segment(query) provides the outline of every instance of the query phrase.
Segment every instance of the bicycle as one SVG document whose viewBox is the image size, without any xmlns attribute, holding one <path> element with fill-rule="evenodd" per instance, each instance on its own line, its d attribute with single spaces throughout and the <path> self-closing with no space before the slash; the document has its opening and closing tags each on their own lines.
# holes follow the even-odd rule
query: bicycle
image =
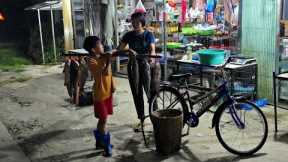
<svg viewBox="0 0 288 162">
<path fill-rule="evenodd" d="M 180 109 L 183 113 L 183 127 L 188 124 L 188 129 L 185 135 L 189 135 L 189 128 L 198 126 L 200 117 L 207 112 L 216 103 L 222 100 L 220 105 L 215 112 L 212 121 L 212 128 L 215 128 L 217 138 L 223 147 L 228 151 L 234 154 L 242 156 L 247 156 L 253 154 L 263 147 L 266 141 L 268 133 L 268 127 L 266 118 L 261 110 L 254 103 L 247 101 L 244 96 L 234 96 L 230 95 L 224 70 L 224 68 L 228 61 L 224 65 L 219 68 L 224 77 L 223 83 L 213 89 L 193 84 L 188 84 L 188 80 L 193 74 L 185 74 L 171 75 L 171 79 L 179 82 L 162 82 L 158 93 L 151 97 L 149 108 L 149 116 L 155 111 L 162 109 Z M 193 96 L 192 97 L 191 92 L 200 92 Z M 149 134 L 144 134 L 143 130 L 144 140 Z M 152 134 L 153 130 L 150 130 L 150 137 Z M 180 79 L 183 81 L 179 83 Z M 232 137 L 238 137 L 236 138 L 230 138 Z"/>
</svg>

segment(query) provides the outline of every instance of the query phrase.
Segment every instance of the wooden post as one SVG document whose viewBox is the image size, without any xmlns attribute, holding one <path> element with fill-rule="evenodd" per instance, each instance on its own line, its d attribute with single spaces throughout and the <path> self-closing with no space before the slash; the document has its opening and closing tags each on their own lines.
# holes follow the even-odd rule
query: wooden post
<svg viewBox="0 0 288 162">
<path fill-rule="evenodd" d="M 63 8 L 62 6 L 63 11 L 63 15 L 64 31 L 64 47 L 66 51 L 69 50 L 74 49 L 74 45 L 73 30 L 72 14 L 71 1 L 72 0 L 62 0 Z"/>
</svg>

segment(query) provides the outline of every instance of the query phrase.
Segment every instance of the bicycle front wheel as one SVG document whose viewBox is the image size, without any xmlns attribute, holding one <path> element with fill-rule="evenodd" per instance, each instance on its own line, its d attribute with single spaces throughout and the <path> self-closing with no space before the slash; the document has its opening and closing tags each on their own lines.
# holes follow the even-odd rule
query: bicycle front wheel
<svg viewBox="0 0 288 162">
<path fill-rule="evenodd" d="M 262 111 L 256 105 L 249 102 L 237 102 L 236 104 L 230 105 L 225 108 L 221 110 L 219 117 L 216 121 L 216 126 L 215 128 L 217 137 L 220 142 L 225 149 L 234 154 L 242 156 L 247 156 L 252 154 L 258 151 L 263 146 L 266 141 L 268 133 L 268 128 L 267 121 Z"/>
</svg>

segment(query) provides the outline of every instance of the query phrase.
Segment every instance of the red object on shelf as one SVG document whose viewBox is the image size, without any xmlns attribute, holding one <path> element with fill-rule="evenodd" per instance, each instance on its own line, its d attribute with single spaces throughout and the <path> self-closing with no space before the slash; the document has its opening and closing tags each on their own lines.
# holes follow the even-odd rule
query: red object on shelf
<svg viewBox="0 0 288 162">
<path fill-rule="evenodd" d="M 175 8 L 176 8 L 176 1 L 174 0 L 168 0 L 168 3 L 170 7 Z"/>
<path fill-rule="evenodd" d="M 212 45 L 210 46 L 209 47 L 209 48 L 218 49 L 221 47 L 217 45 Z"/>
<path fill-rule="evenodd" d="M 210 45 L 209 48 L 212 49 L 219 49 L 226 50 L 230 50 L 236 47 L 231 46 L 219 45 Z"/>
<path fill-rule="evenodd" d="M 214 13 L 213 12 L 209 12 L 208 14 L 207 12 L 207 21 L 209 24 L 213 24 L 214 18 Z"/>
<path fill-rule="evenodd" d="M 145 10 L 140 8 L 141 9 L 135 9 L 134 13 L 146 13 L 146 11 Z"/>
<path fill-rule="evenodd" d="M 187 0 L 182 0 L 181 3 L 181 18 L 180 23 L 183 24 L 184 24 L 186 19 L 187 5 Z"/>
</svg>

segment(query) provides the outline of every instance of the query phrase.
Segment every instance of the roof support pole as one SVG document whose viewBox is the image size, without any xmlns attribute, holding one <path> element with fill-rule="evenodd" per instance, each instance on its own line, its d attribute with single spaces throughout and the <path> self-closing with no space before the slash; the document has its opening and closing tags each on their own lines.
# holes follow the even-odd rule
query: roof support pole
<svg viewBox="0 0 288 162">
<path fill-rule="evenodd" d="M 52 44 L 53 42 L 54 56 L 54 61 L 57 62 L 56 49 L 55 33 L 54 26 L 54 19 L 53 14 L 52 5 L 50 5 L 50 12 L 51 20 L 52 34 L 52 42 L 53 40 Z"/>
<path fill-rule="evenodd" d="M 39 26 L 40 40 L 41 44 L 42 58 L 42 63 L 45 64 L 45 58 L 44 47 L 43 42 L 42 29 L 41 20 L 40 11 L 41 10 L 37 9 L 38 17 Z"/>
<path fill-rule="evenodd" d="M 118 17 L 117 6 L 118 0 L 116 0 L 114 4 L 115 9 L 116 13 L 115 11 L 115 17 L 114 30 L 115 30 L 114 32 L 116 33 L 115 38 L 116 42 L 115 40 L 115 46 L 118 47 L 119 43 L 119 39 L 118 30 L 117 28 L 119 24 Z M 120 57 L 117 57 L 116 60 L 116 71 L 117 73 L 120 72 Z"/>
<path fill-rule="evenodd" d="M 166 7 L 165 9 L 166 0 L 163 0 L 163 36 L 164 34 L 163 39 L 163 41 L 164 45 L 163 43 L 164 58 L 165 62 L 164 63 L 164 80 L 167 80 L 168 75 L 167 72 L 168 67 L 167 66 L 167 49 L 166 45 L 167 41 L 166 33 L 167 35 L 166 28 Z"/>
</svg>

